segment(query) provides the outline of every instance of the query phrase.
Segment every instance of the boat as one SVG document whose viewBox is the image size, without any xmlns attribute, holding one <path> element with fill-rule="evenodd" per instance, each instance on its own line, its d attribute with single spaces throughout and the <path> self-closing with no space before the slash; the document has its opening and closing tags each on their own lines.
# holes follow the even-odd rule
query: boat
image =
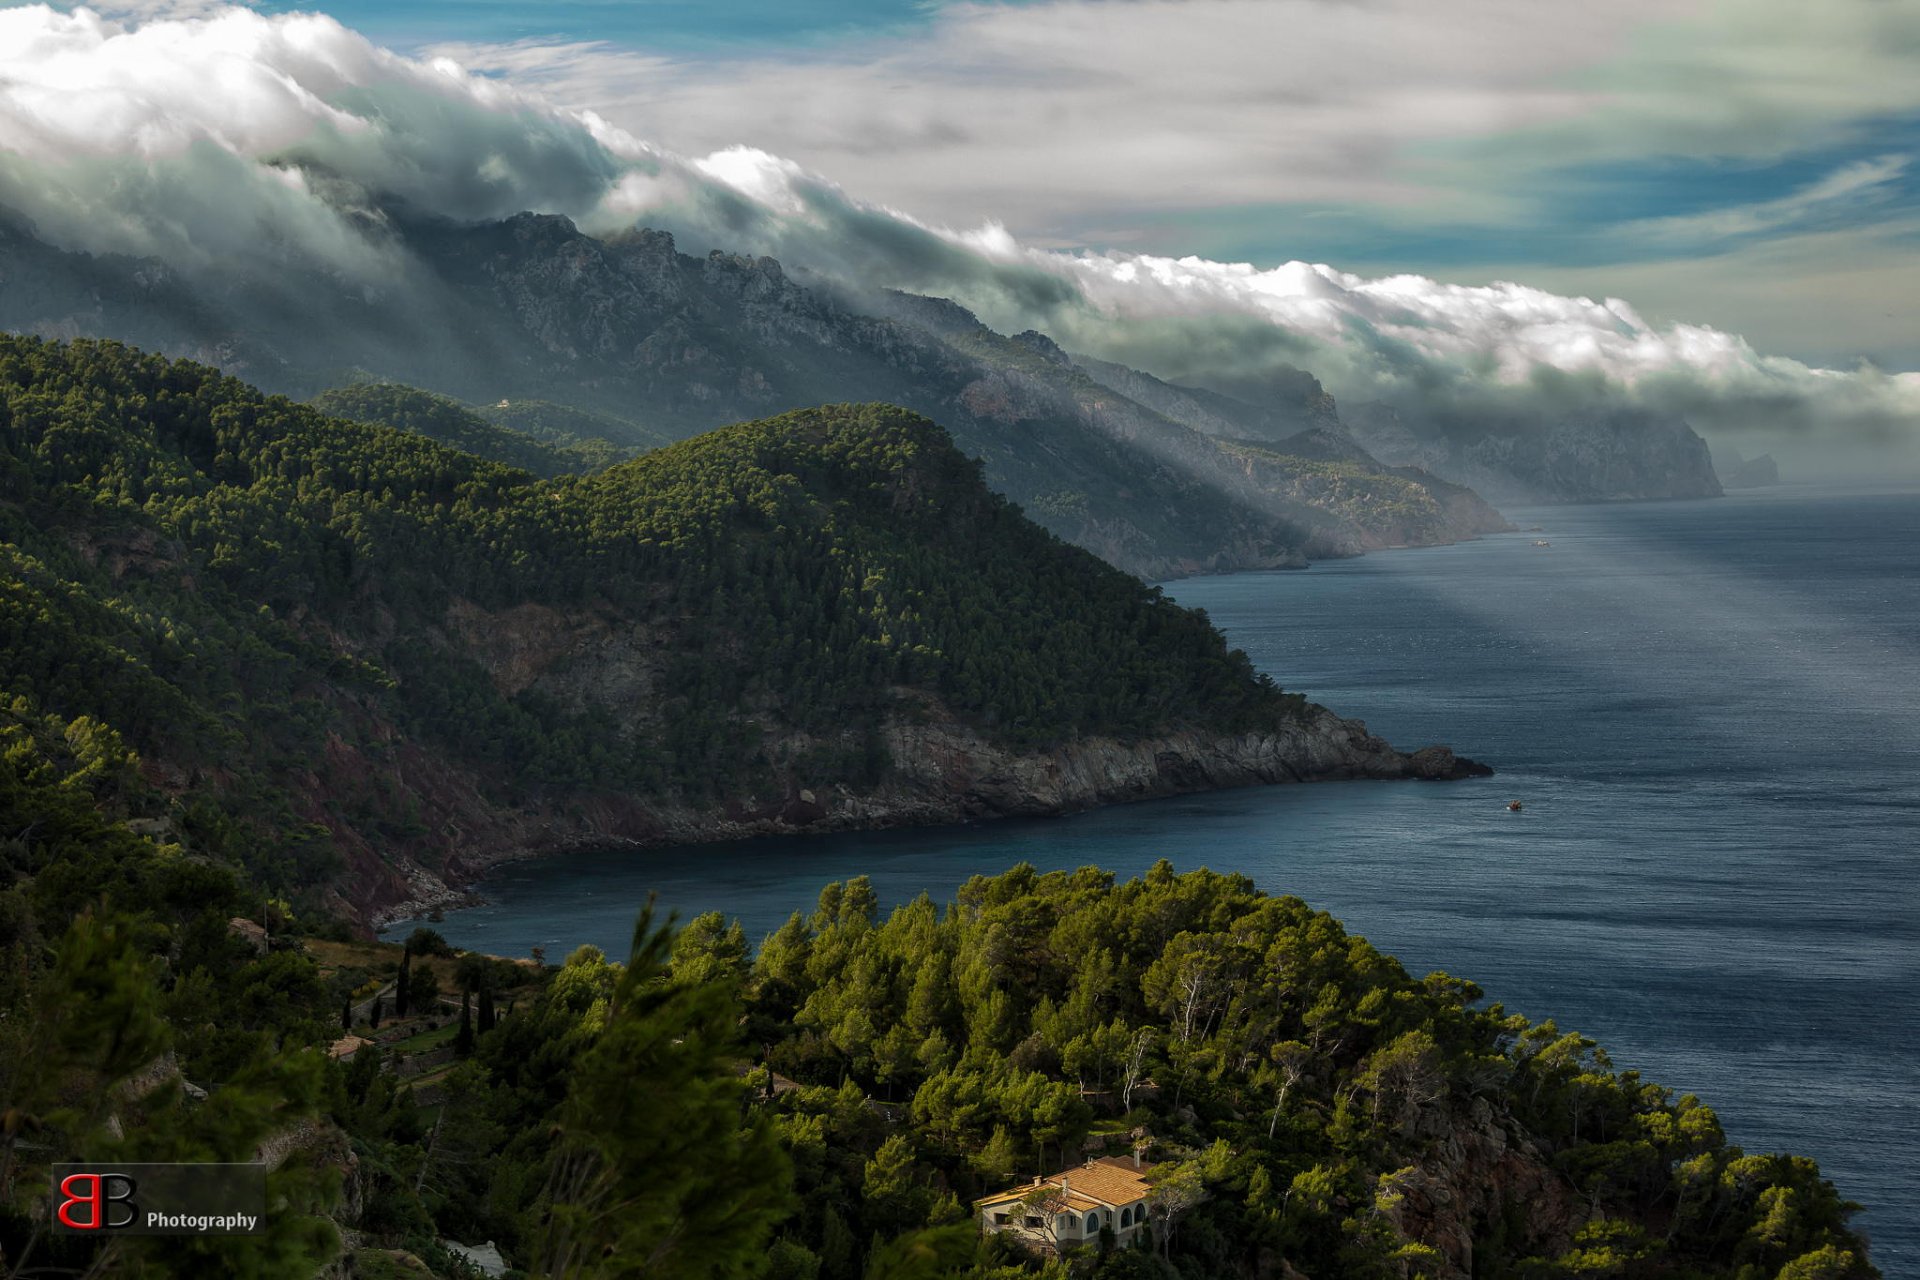
<svg viewBox="0 0 1920 1280">
<path fill-rule="evenodd" d="M 1535 539 L 1531 544 L 1536 547 L 1548 547 L 1552 544 L 1546 539 Z"/>
<path fill-rule="evenodd" d="M 1510 811 L 1521 811 L 1523 807 L 1522 803 L 1519 799 L 1515 799 L 1508 802 L 1507 809 Z"/>
</svg>

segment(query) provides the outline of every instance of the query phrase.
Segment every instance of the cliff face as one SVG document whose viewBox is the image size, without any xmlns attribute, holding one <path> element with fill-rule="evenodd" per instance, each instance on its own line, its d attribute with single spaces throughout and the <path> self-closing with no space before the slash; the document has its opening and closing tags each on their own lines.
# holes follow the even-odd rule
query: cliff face
<svg viewBox="0 0 1920 1280">
<path fill-rule="evenodd" d="M 1435 1107 L 1421 1117 L 1416 1132 L 1426 1154 L 1392 1180 L 1399 1199 L 1384 1210 L 1402 1238 L 1438 1249 L 1441 1261 L 1436 1280 L 1465 1280 L 1481 1272 L 1476 1266 L 1476 1243 L 1498 1231 L 1504 1252 L 1557 1258 L 1571 1249 L 1577 1229 L 1588 1221 L 1591 1210 L 1564 1175 L 1553 1168 L 1548 1150 L 1509 1115 L 1482 1097 L 1462 1107 Z"/>
<path fill-rule="evenodd" d="M 1728 489 L 1758 488 L 1775 486 L 1781 483 L 1778 463 L 1767 453 L 1748 459 L 1732 448 L 1714 450 L 1713 464 L 1722 484 Z"/>
<path fill-rule="evenodd" d="M 1371 403 L 1350 409 L 1344 418 L 1353 439 L 1387 463 L 1423 468 L 1502 502 L 1581 502 L 1710 497 L 1722 494 L 1706 443 L 1683 419 L 1640 410 L 1592 408 L 1542 423 L 1501 424 L 1475 423 L 1413 429 L 1390 407 Z"/>
<path fill-rule="evenodd" d="M 1216 789 L 1337 779 L 1453 780 L 1492 772 L 1440 745 L 1407 753 L 1321 706 L 1254 732 L 1215 732 L 1191 729 L 1141 737 L 1088 736 L 1042 750 L 1012 750 L 965 723 L 934 700 L 901 688 L 899 712 L 887 720 L 881 737 L 890 765 L 877 783 L 850 782 L 844 773 L 795 765 L 770 770 L 760 782 L 705 805 L 587 790 L 548 791 L 509 805 L 487 773 L 411 740 L 390 724 L 368 725 L 377 753 L 339 740 L 305 780 L 309 815 L 355 853 L 357 893 L 346 905 L 361 918 L 382 921 L 465 900 L 464 884 L 500 861 L 595 845 L 642 847 L 800 833 L 940 824 L 1008 817 L 1054 816 L 1106 805 Z M 497 615 L 456 600 L 447 612 L 446 632 L 502 688 L 567 701 L 583 714 L 599 710 L 644 730 L 659 702 L 657 639 L 644 628 L 610 627 L 605 619 L 525 606 Z M 382 806 L 416 813 L 415 838 L 377 848 L 336 815 L 374 793 Z M 825 743 L 807 735 L 770 732 L 760 746 L 771 761 L 803 762 Z"/>
</svg>

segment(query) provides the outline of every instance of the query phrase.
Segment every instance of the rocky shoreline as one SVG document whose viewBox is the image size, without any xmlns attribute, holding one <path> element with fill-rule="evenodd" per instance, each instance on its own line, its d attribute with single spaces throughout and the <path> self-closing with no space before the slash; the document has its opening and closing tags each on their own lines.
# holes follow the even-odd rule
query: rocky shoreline
<svg viewBox="0 0 1920 1280">
<path fill-rule="evenodd" d="M 1231 734 L 1192 730 L 1133 740 L 1094 736 L 1036 752 L 1010 752 L 959 723 L 893 723 L 885 742 L 894 765 L 883 784 L 870 789 L 794 780 L 780 796 L 748 797 L 714 807 L 646 804 L 633 797 L 575 798 L 531 812 L 490 810 L 463 833 L 463 841 L 436 868 L 414 857 L 390 865 L 384 892 L 355 912 L 374 929 L 480 901 L 470 886 L 499 865 L 593 847 L 654 848 L 786 835 L 949 825 L 1015 817 L 1062 816 L 1108 805 L 1248 786 L 1350 779 L 1443 781 L 1492 775 L 1493 769 L 1438 744 L 1402 753 L 1363 725 L 1311 704 L 1299 718 L 1259 731 Z"/>
</svg>

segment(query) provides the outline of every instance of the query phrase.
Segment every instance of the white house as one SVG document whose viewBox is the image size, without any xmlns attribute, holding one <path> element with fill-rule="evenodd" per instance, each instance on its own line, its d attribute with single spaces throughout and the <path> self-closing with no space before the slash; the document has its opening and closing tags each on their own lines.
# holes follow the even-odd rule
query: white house
<svg viewBox="0 0 1920 1280">
<path fill-rule="evenodd" d="M 1103 1228 L 1111 1228 L 1116 1244 L 1130 1243 L 1147 1221 L 1148 1176 L 1154 1166 L 1141 1166 L 1136 1159 L 1105 1157 L 978 1200 L 975 1206 L 983 1232 L 1013 1233 L 1031 1246 L 1049 1253 L 1096 1241 Z"/>
</svg>

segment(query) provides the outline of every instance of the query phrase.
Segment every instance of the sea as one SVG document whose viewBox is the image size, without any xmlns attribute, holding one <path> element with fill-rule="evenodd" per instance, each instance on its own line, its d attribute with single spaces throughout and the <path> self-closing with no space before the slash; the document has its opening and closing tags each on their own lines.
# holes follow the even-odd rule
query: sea
<svg viewBox="0 0 1920 1280">
<path fill-rule="evenodd" d="M 1465 543 L 1167 584 L 1180 603 L 1201 608 L 1268 674 L 1407 748 L 1439 741 L 1497 768 L 1496 777 L 1452 783 L 1347 782 L 1245 789 L 1119 806 L 1059 819 L 571 855 L 508 865 L 478 887 L 487 904 L 447 914 L 441 931 L 458 945 L 557 960 L 582 943 L 625 956 L 636 909 L 651 891 L 684 916 L 717 909 L 761 938 L 833 880 L 867 874 L 884 902 L 949 898 L 965 879 L 1025 861 L 1044 869 L 1098 865 L 1127 877 L 1160 860 L 1245 874 L 1267 892 L 1298 894 L 1422 974 L 1437 969 L 1478 982 L 1491 1002 L 1596 1038 L 1620 1067 L 1707 1101 L 1746 1151 L 1807 1154 L 1853 1200 L 1884 1275 L 1920 1279 L 1920 491 L 1783 486 L 1710 500 L 1506 510 L 1521 530 Z"/>
</svg>

